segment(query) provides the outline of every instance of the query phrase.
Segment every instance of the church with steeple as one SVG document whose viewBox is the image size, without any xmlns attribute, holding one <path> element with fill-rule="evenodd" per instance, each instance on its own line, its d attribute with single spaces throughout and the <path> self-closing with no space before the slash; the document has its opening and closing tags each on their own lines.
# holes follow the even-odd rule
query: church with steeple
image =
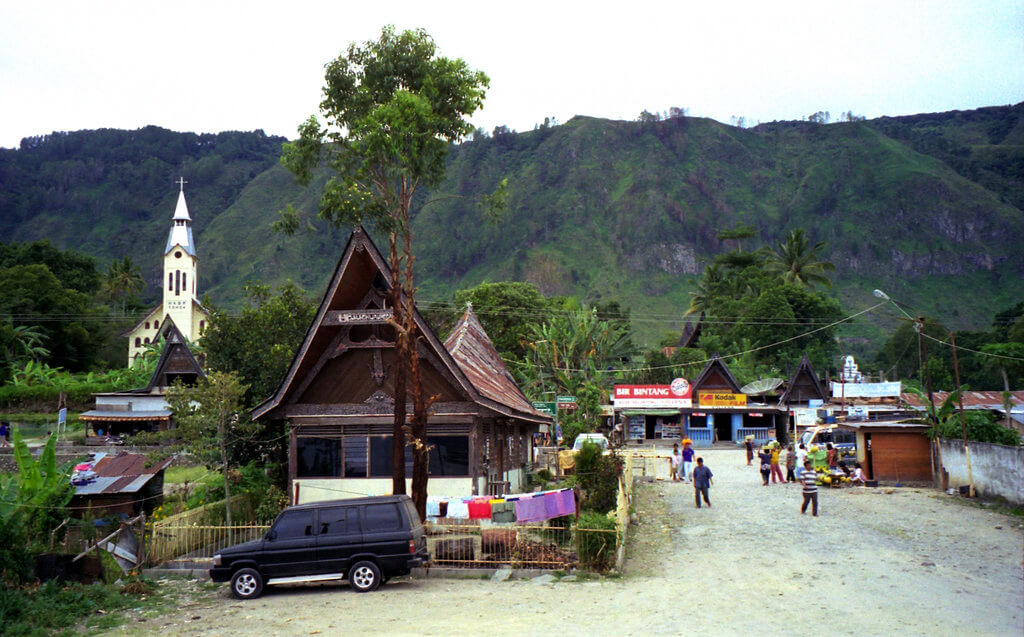
<svg viewBox="0 0 1024 637">
<path fill-rule="evenodd" d="M 179 179 L 179 194 L 163 256 L 162 303 L 154 308 L 137 324 L 124 334 L 128 339 L 128 365 L 130 366 L 152 341 L 158 340 L 160 331 L 169 319 L 190 342 L 198 341 L 208 322 L 208 315 L 198 300 L 198 283 L 197 279 L 198 259 L 191 226 L 191 221 L 183 189 L 186 180 Z"/>
</svg>

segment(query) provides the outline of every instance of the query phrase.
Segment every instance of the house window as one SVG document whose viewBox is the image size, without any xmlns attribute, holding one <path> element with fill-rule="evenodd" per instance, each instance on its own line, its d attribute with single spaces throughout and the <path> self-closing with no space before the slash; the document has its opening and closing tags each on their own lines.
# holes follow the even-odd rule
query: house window
<svg viewBox="0 0 1024 637">
<path fill-rule="evenodd" d="M 392 436 L 370 436 L 370 460 L 369 473 L 370 477 L 388 477 L 393 475 L 392 440 Z M 405 467 L 406 475 L 412 476 L 412 450 L 408 445 L 405 449 Z"/>
<path fill-rule="evenodd" d="M 296 478 L 347 478 L 390 477 L 393 472 L 391 435 L 357 436 L 345 436 L 343 440 L 326 438 L 311 438 L 299 437 L 296 442 Z M 431 476 L 469 476 L 469 436 L 429 436 L 428 441 L 429 446 L 428 471 Z M 412 475 L 412 450 L 407 447 L 405 451 L 406 475 Z"/>
<path fill-rule="evenodd" d="M 344 460 L 344 476 L 347 478 L 363 478 L 367 477 L 368 458 L 367 455 L 368 448 L 367 441 L 367 437 L 365 436 L 349 436 L 345 437 L 343 450 Z"/>
<path fill-rule="evenodd" d="M 141 347 L 141 339 L 140 337 L 136 337 L 135 340 L 135 347 Z"/>
<path fill-rule="evenodd" d="M 296 443 L 297 466 L 296 471 L 297 478 L 341 477 L 342 460 L 340 439 L 306 438 L 297 438 Z"/>
<path fill-rule="evenodd" d="M 428 436 L 429 454 L 428 473 L 433 476 L 466 476 L 470 475 L 469 466 L 469 436 Z"/>
</svg>

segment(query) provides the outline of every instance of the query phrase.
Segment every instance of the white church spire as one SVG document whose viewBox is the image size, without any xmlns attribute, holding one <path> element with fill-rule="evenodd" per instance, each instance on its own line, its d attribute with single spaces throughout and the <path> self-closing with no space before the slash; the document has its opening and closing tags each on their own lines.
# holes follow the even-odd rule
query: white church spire
<svg viewBox="0 0 1024 637">
<path fill-rule="evenodd" d="M 196 256 L 194 240 L 190 223 L 191 221 L 183 190 L 184 183 L 189 183 L 180 177 L 178 182 L 180 189 L 174 215 L 172 219 L 172 225 L 165 248 L 164 254 L 169 253 L 176 245 L 192 257 Z"/>
</svg>

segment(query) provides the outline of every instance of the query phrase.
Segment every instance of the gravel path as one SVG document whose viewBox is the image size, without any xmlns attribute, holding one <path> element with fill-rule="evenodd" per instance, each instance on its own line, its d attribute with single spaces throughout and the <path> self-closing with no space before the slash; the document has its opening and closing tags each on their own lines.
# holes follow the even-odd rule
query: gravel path
<svg viewBox="0 0 1024 637">
<path fill-rule="evenodd" d="M 224 585 L 195 607 L 141 623 L 132 622 L 117 632 L 136 634 L 246 634 L 275 635 L 361 633 L 408 634 L 589 634 L 608 635 L 695 632 L 713 635 L 774 632 L 872 635 L 929 634 L 1022 635 L 1024 534 L 1020 518 L 1008 517 L 926 489 L 841 489 L 820 492 L 821 516 L 800 516 L 798 485 L 762 486 L 755 467 L 746 467 L 742 452 L 713 450 L 703 453 L 716 478 L 711 491 L 712 508 L 694 509 L 692 486 L 664 481 L 638 484 L 636 506 L 640 524 L 633 527 L 624 577 L 550 582 L 397 578 L 374 594 L 360 595 L 343 586 L 270 589 L 264 597 L 244 603 L 231 599 Z"/>
</svg>

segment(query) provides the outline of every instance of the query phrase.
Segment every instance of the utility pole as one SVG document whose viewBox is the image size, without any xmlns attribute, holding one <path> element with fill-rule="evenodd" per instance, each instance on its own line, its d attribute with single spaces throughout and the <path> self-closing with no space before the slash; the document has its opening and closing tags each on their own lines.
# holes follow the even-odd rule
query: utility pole
<svg viewBox="0 0 1024 637">
<path fill-rule="evenodd" d="M 955 342 L 955 337 L 952 330 L 948 330 L 949 335 L 952 348 L 954 368 L 958 397 L 958 409 L 960 416 L 966 462 L 968 472 L 969 490 L 969 496 L 973 498 L 976 494 L 973 479 L 971 462 L 963 403 L 964 401 L 963 390 L 961 385 L 958 364 L 957 348 Z"/>
</svg>

